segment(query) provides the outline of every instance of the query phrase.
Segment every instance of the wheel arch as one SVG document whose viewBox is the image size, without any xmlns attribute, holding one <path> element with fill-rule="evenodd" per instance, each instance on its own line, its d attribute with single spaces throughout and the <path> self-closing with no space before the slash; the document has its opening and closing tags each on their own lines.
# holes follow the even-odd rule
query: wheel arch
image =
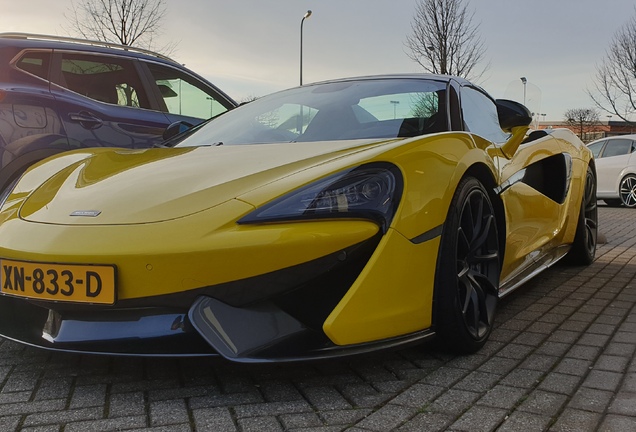
<svg viewBox="0 0 636 432">
<path fill-rule="evenodd" d="M 506 221 L 504 205 L 500 196 L 496 191 L 497 183 L 491 171 L 488 166 L 482 163 L 475 163 L 468 168 L 463 175 L 460 181 L 469 176 L 474 177 L 482 183 L 486 189 L 488 193 L 492 203 L 498 223 L 497 224 L 499 245 L 500 249 L 500 264 L 503 265 L 503 259 L 505 255 L 506 237 Z"/>
</svg>

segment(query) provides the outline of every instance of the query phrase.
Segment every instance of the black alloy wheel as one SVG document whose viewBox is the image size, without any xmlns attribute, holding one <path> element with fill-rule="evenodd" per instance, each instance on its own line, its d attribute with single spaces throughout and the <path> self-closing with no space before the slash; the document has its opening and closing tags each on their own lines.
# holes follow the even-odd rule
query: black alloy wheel
<svg viewBox="0 0 636 432">
<path fill-rule="evenodd" d="M 475 178 L 469 177 L 460 182 L 452 202 L 442 236 L 436 276 L 437 316 L 437 331 L 443 344 L 455 353 L 472 353 L 480 349 L 485 343 L 492 330 L 498 299 L 498 286 L 501 267 L 497 226 L 495 214 L 489 195 L 481 183 Z"/>
<path fill-rule="evenodd" d="M 594 259 L 597 245 L 598 223 L 598 211 L 596 194 L 597 186 L 596 177 L 592 169 L 588 165 L 585 184 L 575 237 L 570 251 L 567 256 L 567 260 L 570 264 L 577 265 L 588 265 L 592 263 Z"/>
<path fill-rule="evenodd" d="M 625 207 L 632 208 L 636 207 L 636 176 L 632 174 L 629 174 L 621 180 L 619 188 L 620 197 L 622 202 Z"/>
</svg>

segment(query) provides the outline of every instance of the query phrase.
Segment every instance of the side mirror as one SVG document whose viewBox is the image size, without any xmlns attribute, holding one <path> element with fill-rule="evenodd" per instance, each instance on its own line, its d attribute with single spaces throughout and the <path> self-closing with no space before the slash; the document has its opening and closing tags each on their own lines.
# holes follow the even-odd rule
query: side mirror
<svg viewBox="0 0 636 432">
<path fill-rule="evenodd" d="M 194 126 L 190 123 L 182 121 L 178 121 L 169 125 L 165 130 L 162 136 L 163 140 L 166 141 L 176 136 L 189 130 Z"/>
<path fill-rule="evenodd" d="M 511 132 L 513 128 L 523 126 L 529 126 L 532 122 L 532 114 L 525 106 L 520 103 L 511 100 L 501 99 L 497 99 L 496 102 L 498 117 L 501 129 L 507 132 Z"/>
</svg>

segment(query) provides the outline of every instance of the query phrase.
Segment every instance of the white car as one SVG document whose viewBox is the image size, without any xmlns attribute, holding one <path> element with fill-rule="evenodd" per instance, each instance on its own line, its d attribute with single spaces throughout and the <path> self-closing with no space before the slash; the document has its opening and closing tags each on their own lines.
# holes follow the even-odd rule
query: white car
<svg viewBox="0 0 636 432">
<path fill-rule="evenodd" d="M 588 144 L 588 148 L 592 151 L 596 161 L 597 179 L 597 198 L 602 200 L 611 206 L 618 206 L 623 205 L 630 208 L 636 207 L 636 134 L 603 138 Z"/>
</svg>

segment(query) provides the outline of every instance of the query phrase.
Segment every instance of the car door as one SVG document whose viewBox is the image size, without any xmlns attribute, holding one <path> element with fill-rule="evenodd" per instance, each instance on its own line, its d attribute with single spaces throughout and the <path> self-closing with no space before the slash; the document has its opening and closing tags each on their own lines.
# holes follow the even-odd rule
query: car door
<svg viewBox="0 0 636 432">
<path fill-rule="evenodd" d="M 515 276 L 526 269 L 545 259 L 545 255 L 551 248 L 551 242 L 563 224 L 565 211 L 562 205 L 565 196 L 567 175 L 566 170 L 568 165 L 560 151 L 559 145 L 553 137 L 547 136 L 521 145 L 511 158 L 503 157 L 496 158 L 500 174 L 498 192 L 504 204 L 506 219 L 506 248 L 500 281 L 505 282 L 507 278 Z M 465 127 L 470 131 L 488 140 L 497 148 L 509 138 L 499 127 L 497 111 L 495 103 L 478 89 L 463 86 L 461 94 L 462 111 Z"/>
<path fill-rule="evenodd" d="M 51 76 L 53 84 L 51 90 L 57 101 L 58 109 L 71 147 L 88 147 L 111 146 L 131 148 L 145 148 L 161 142 L 163 132 L 171 121 L 149 95 L 141 76 L 137 62 L 134 58 L 96 53 L 65 51 L 55 51 Z"/>
<path fill-rule="evenodd" d="M 607 143 L 600 153 L 596 161 L 596 167 L 598 180 L 597 191 L 598 197 L 619 197 L 619 193 L 618 189 L 620 180 L 622 179 L 625 168 L 628 166 L 630 157 L 633 149 L 633 140 L 625 138 L 612 138 L 607 140 Z"/>
</svg>

